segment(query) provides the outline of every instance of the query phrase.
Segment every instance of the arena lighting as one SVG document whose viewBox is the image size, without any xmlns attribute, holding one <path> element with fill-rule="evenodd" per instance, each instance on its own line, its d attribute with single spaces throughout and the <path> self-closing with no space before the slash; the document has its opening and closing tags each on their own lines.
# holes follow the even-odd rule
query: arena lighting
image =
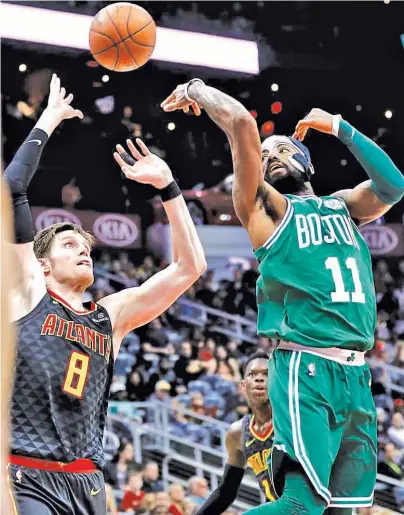
<svg viewBox="0 0 404 515">
<path fill-rule="evenodd" d="M 274 82 L 271 86 L 271 90 L 274 92 L 277 92 L 279 89 L 279 85 L 275 83 Z"/>
<path fill-rule="evenodd" d="M 278 114 L 282 112 L 282 107 L 283 109 L 282 103 L 279 101 L 272 103 L 271 108 L 272 115 L 273 114 Z"/>
<path fill-rule="evenodd" d="M 107 75 L 103 75 L 102 78 L 102 82 L 103 82 L 105 83 L 109 81 L 110 77 Z"/>
<path fill-rule="evenodd" d="M 23 63 L 19 65 L 19 70 L 20 72 L 24 72 L 28 69 L 27 68 L 26 64 L 23 64 Z"/>
<path fill-rule="evenodd" d="M 174 122 L 169 122 L 167 126 L 167 129 L 171 131 L 175 130 L 175 126 L 176 127 Z"/>
<path fill-rule="evenodd" d="M 157 42 L 152 59 L 169 62 L 200 66 L 251 74 L 259 74 L 258 47 L 255 42 L 193 32 L 157 27 Z M 92 16 L 12 4 L 0 2 L 0 17 L 2 21 L 0 28 L 0 37 L 5 38 L 85 50 L 88 50 L 88 35 Z"/>
<path fill-rule="evenodd" d="M 393 114 L 391 110 L 386 110 L 384 114 L 387 119 L 393 118 L 392 117 Z"/>
</svg>

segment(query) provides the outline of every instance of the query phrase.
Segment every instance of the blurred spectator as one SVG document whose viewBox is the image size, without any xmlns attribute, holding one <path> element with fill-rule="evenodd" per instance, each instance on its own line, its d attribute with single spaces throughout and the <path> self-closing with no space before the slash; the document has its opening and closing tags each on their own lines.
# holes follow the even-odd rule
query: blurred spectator
<svg viewBox="0 0 404 515">
<path fill-rule="evenodd" d="M 130 474 L 138 468 L 134 461 L 134 454 L 133 445 L 130 443 L 122 443 L 117 455 L 111 462 L 106 465 L 105 474 L 106 482 L 110 483 L 115 489 L 122 489 L 128 482 Z"/>
<path fill-rule="evenodd" d="M 121 503 L 121 511 L 128 511 L 133 510 L 135 513 L 140 506 L 142 501 L 146 494 L 142 489 L 143 487 L 143 483 L 142 474 L 139 472 L 134 472 L 130 474 L 129 479 L 127 491 L 125 493 Z"/>
<path fill-rule="evenodd" d="M 204 503 L 208 496 L 208 484 L 206 479 L 202 477 L 194 476 L 189 479 L 188 484 L 188 492 L 187 499 L 189 500 L 198 506 L 200 506 Z"/>
<path fill-rule="evenodd" d="M 70 182 L 62 187 L 61 194 L 62 204 L 64 208 L 69 208 L 73 209 L 76 205 L 82 198 L 80 190 L 75 184 L 76 177 L 73 177 Z"/>
<path fill-rule="evenodd" d="M 374 272 L 374 276 L 375 286 L 376 292 L 380 293 L 384 293 L 386 289 L 386 283 L 392 283 L 393 279 L 391 275 L 386 260 L 379 260 L 376 264 Z"/>
<path fill-rule="evenodd" d="M 404 416 L 400 413 L 395 413 L 392 418 L 392 426 L 387 430 L 387 434 L 392 443 L 399 449 L 404 449 Z"/>
<path fill-rule="evenodd" d="M 151 461 L 146 463 L 143 470 L 143 482 L 144 480 L 143 490 L 147 493 L 153 492 L 157 492 L 163 490 L 163 484 L 161 480 L 159 480 L 159 471 L 158 462 Z"/>
<path fill-rule="evenodd" d="M 171 515 L 185 515 L 185 502 L 184 504 L 185 496 L 185 491 L 182 485 L 178 483 L 173 483 L 168 489 L 170 500 L 170 505 L 168 511 Z"/>
<path fill-rule="evenodd" d="M 152 402 L 158 401 L 164 403 L 164 404 L 169 406 L 171 403 L 172 399 L 170 395 L 171 390 L 171 386 L 167 381 L 161 380 L 156 385 L 155 389 L 155 393 L 151 395 L 149 400 Z"/>
<path fill-rule="evenodd" d="M 183 501 L 184 507 L 184 515 L 193 515 L 195 512 L 197 508 L 197 506 L 195 503 L 188 499 L 184 499 L 184 503 Z"/>
<path fill-rule="evenodd" d="M 152 511 L 151 515 L 168 515 L 168 511 L 170 503 L 168 493 L 164 492 L 159 492 L 155 494 L 155 505 Z"/>
<path fill-rule="evenodd" d="M 157 318 L 150 323 L 146 331 L 145 338 L 147 341 L 143 345 L 143 349 L 145 352 L 159 354 L 171 354 L 174 350 L 172 346 L 173 345 L 169 345 L 169 340 L 166 331 L 163 326 L 161 322 L 160 318 Z"/>
<path fill-rule="evenodd" d="M 134 269 L 134 267 L 133 263 L 129 260 L 129 256 L 128 252 L 123 251 L 119 253 L 119 261 L 121 270 L 126 274 L 130 271 Z"/>
<path fill-rule="evenodd" d="M 141 503 L 140 507 L 139 512 L 144 514 L 147 513 L 151 513 L 154 508 L 156 504 L 156 494 L 154 493 L 146 493 L 146 494 Z M 145 492 L 144 488 L 143 486 L 143 489 Z"/>
<path fill-rule="evenodd" d="M 398 451 L 393 443 L 389 443 L 385 445 L 384 453 L 384 457 L 382 462 L 378 464 L 378 469 L 379 473 L 395 479 L 400 480 L 404 479 L 404 473 L 400 465 L 402 464 L 403 454 Z"/>
<path fill-rule="evenodd" d="M 189 341 L 185 341 L 180 344 L 179 353 L 179 357 L 174 366 L 174 372 L 177 379 L 177 382 L 186 385 L 191 381 L 197 380 L 200 376 L 204 374 L 205 370 L 206 363 L 198 360 L 193 360 L 192 357 L 193 352 L 192 347 Z"/>
<path fill-rule="evenodd" d="M 149 385 L 145 381 L 144 376 L 141 372 L 135 371 L 128 374 L 126 381 L 126 386 L 127 396 L 128 400 L 133 401 L 145 401 L 150 393 Z"/>
<path fill-rule="evenodd" d="M 122 270 L 120 261 L 118 260 L 114 260 L 113 262 L 112 260 L 111 268 L 110 272 L 116 276 L 118 280 L 111 279 L 109 280 L 112 288 L 116 291 L 121 291 L 124 287 L 125 282 L 129 280 L 129 279 L 126 273 Z"/>
</svg>

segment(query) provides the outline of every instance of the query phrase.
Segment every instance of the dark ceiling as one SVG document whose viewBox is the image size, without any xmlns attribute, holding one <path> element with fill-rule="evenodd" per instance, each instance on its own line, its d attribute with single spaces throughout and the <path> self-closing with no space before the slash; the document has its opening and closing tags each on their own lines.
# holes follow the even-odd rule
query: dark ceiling
<svg viewBox="0 0 404 515">
<path fill-rule="evenodd" d="M 86 66 L 91 56 L 86 52 L 69 51 L 2 40 L 2 77 L 4 156 L 6 163 L 35 121 L 15 118 L 13 108 L 19 100 L 27 101 L 29 96 L 24 85 L 27 75 L 43 68 L 58 72 L 68 90 L 75 93 L 77 106 L 88 115 L 88 125 L 76 121 L 66 122 L 46 148 L 40 173 L 34 179 L 30 193 L 33 204 L 60 205 L 60 187 L 74 177 L 83 194 L 82 208 L 143 212 L 144 198 L 150 196 L 151 190 L 124 181 L 112 158 L 113 145 L 128 136 L 121 122 L 123 106 L 131 105 L 133 112 L 132 121 L 141 124 L 146 141 L 165 151 L 167 160 L 175 172 L 182 188 L 189 188 L 200 182 L 211 187 L 231 172 L 231 161 L 224 134 L 205 116 L 198 118 L 177 113 L 167 115 L 160 110 L 159 104 L 176 85 L 198 75 L 241 101 L 246 107 L 257 111 L 259 127 L 267 120 L 274 120 L 277 133 L 291 133 L 297 121 L 313 107 L 320 107 L 333 113 L 340 113 L 359 129 L 382 145 L 400 168 L 404 170 L 404 149 L 402 141 L 404 74 L 404 52 L 399 35 L 404 32 L 404 2 L 346 2 L 137 2 L 151 13 L 159 25 L 257 40 L 259 44 L 261 72 L 256 78 L 214 73 L 210 70 L 183 69 L 153 61 L 140 70 L 127 74 L 109 73 L 110 79 L 106 84 L 99 81 L 106 70 Z M 351 186 L 366 179 L 366 175 L 343 145 L 334 138 L 312 133 L 307 140 L 316 170 L 313 187 L 320 195 Z M 25 4 L 92 14 L 110 2 L 18 2 Z M 114 97 L 115 107 L 112 113 L 103 116 L 94 105 L 95 100 L 110 95 Z M 270 105 L 279 99 L 284 107 L 280 114 L 271 115 Z M 390 219 L 400 220 L 403 209 L 402 203 L 391 212 Z M 18 71 L 19 63 L 25 63 L 29 69 L 23 74 Z M 269 87 L 275 81 L 280 90 L 274 94 Z M 175 131 L 166 130 L 170 120 L 176 123 Z M 388 108 L 394 115 L 389 120 L 383 115 Z"/>
</svg>

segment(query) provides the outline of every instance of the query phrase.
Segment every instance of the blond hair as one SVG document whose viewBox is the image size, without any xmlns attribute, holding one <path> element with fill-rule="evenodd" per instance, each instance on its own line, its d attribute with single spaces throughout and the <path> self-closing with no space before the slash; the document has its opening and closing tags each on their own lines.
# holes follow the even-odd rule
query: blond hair
<svg viewBox="0 0 404 515">
<path fill-rule="evenodd" d="M 92 248 L 95 242 L 95 238 L 88 232 L 87 232 L 78 225 L 71 222 L 61 222 L 52 225 L 49 227 L 42 230 L 35 235 L 34 242 L 34 252 L 37 258 L 42 258 L 48 255 L 54 239 L 56 235 L 62 232 L 71 230 L 83 236 Z"/>
</svg>

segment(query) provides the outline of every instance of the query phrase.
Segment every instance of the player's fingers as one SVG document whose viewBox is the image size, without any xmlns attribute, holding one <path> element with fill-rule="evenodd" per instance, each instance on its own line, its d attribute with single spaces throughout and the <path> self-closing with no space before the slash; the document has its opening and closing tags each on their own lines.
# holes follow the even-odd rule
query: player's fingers
<svg viewBox="0 0 404 515">
<path fill-rule="evenodd" d="M 197 105 L 199 104 L 195 102 L 193 103 L 192 104 L 192 108 L 196 116 L 199 116 L 201 114 L 201 110 L 199 105 Z"/>
<path fill-rule="evenodd" d="M 129 139 L 126 141 L 129 149 L 133 157 L 135 157 L 136 160 L 141 160 L 144 156 L 140 153 L 136 147 L 130 139 Z"/>
<path fill-rule="evenodd" d="M 114 152 L 113 154 L 114 158 L 118 164 L 119 166 L 124 167 L 125 165 L 125 163 L 121 157 L 118 152 Z"/>
<path fill-rule="evenodd" d="M 127 167 L 128 165 L 122 157 L 118 152 L 114 152 L 114 154 L 113 154 L 116 161 L 121 168 L 122 169 L 123 167 Z"/>
<path fill-rule="evenodd" d="M 66 94 L 66 90 L 63 86 L 60 91 L 60 99 L 63 100 Z"/>
<path fill-rule="evenodd" d="M 57 92 L 61 92 L 60 91 L 61 82 L 60 79 L 57 75 L 56 78 L 55 85 L 55 89 Z"/>
<path fill-rule="evenodd" d="M 73 94 L 69 94 L 65 99 L 65 103 L 69 105 L 70 105 L 74 97 Z"/>
<path fill-rule="evenodd" d="M 56 74 L 52 74 L 52 77 L 50 83 L 50 89 L 51 91 L 54 87 L 56 78 Z"/>
<path fill-rule="evenodd" d="M 163 110 L 166 112 L 171 112 L 177 110 L 179 107 L 176 102 L 172 102 L 174 103 L 170 103 L 163 106 Z"/>
<path fill-rule="evenodd" d="M 135 160 L 133 158 L 124 148 L 124 147 L 119 144 L 115 146 L 117 147 L 116 148 L 119 154 L 119 155 L 127 165 L 132 166 L 135 164 Z"/>
<path fill-rule="evenodd" d="M 136 142 L 138 146 L 139 146 L 142 151 L 145 157 L 146 156 L 150 155 L 150 152 L 148 148 L 144 142 L 139 138 L 136 138 Z"/>
<path fill-rule="evenodd" d="M 185 113 L 188 113 L 189 111 L 189 106 L 185 106 L 183 109 L 184 114 Z"/>
<path fill-rule="evenodd" d="M 79 118 L 82 119 L 84 118 L 84 115 L 82 111 L 81 110 L 75 109 L 74 111 L 74 115 Z"/>
<path fill-rule="evenodd" d="M 175 94 L 174 92 L 170 94 L 160 105 L 162 107 L 166 106 L 167 104 L 171 104 L 175 99 Z"/>
</svg>

